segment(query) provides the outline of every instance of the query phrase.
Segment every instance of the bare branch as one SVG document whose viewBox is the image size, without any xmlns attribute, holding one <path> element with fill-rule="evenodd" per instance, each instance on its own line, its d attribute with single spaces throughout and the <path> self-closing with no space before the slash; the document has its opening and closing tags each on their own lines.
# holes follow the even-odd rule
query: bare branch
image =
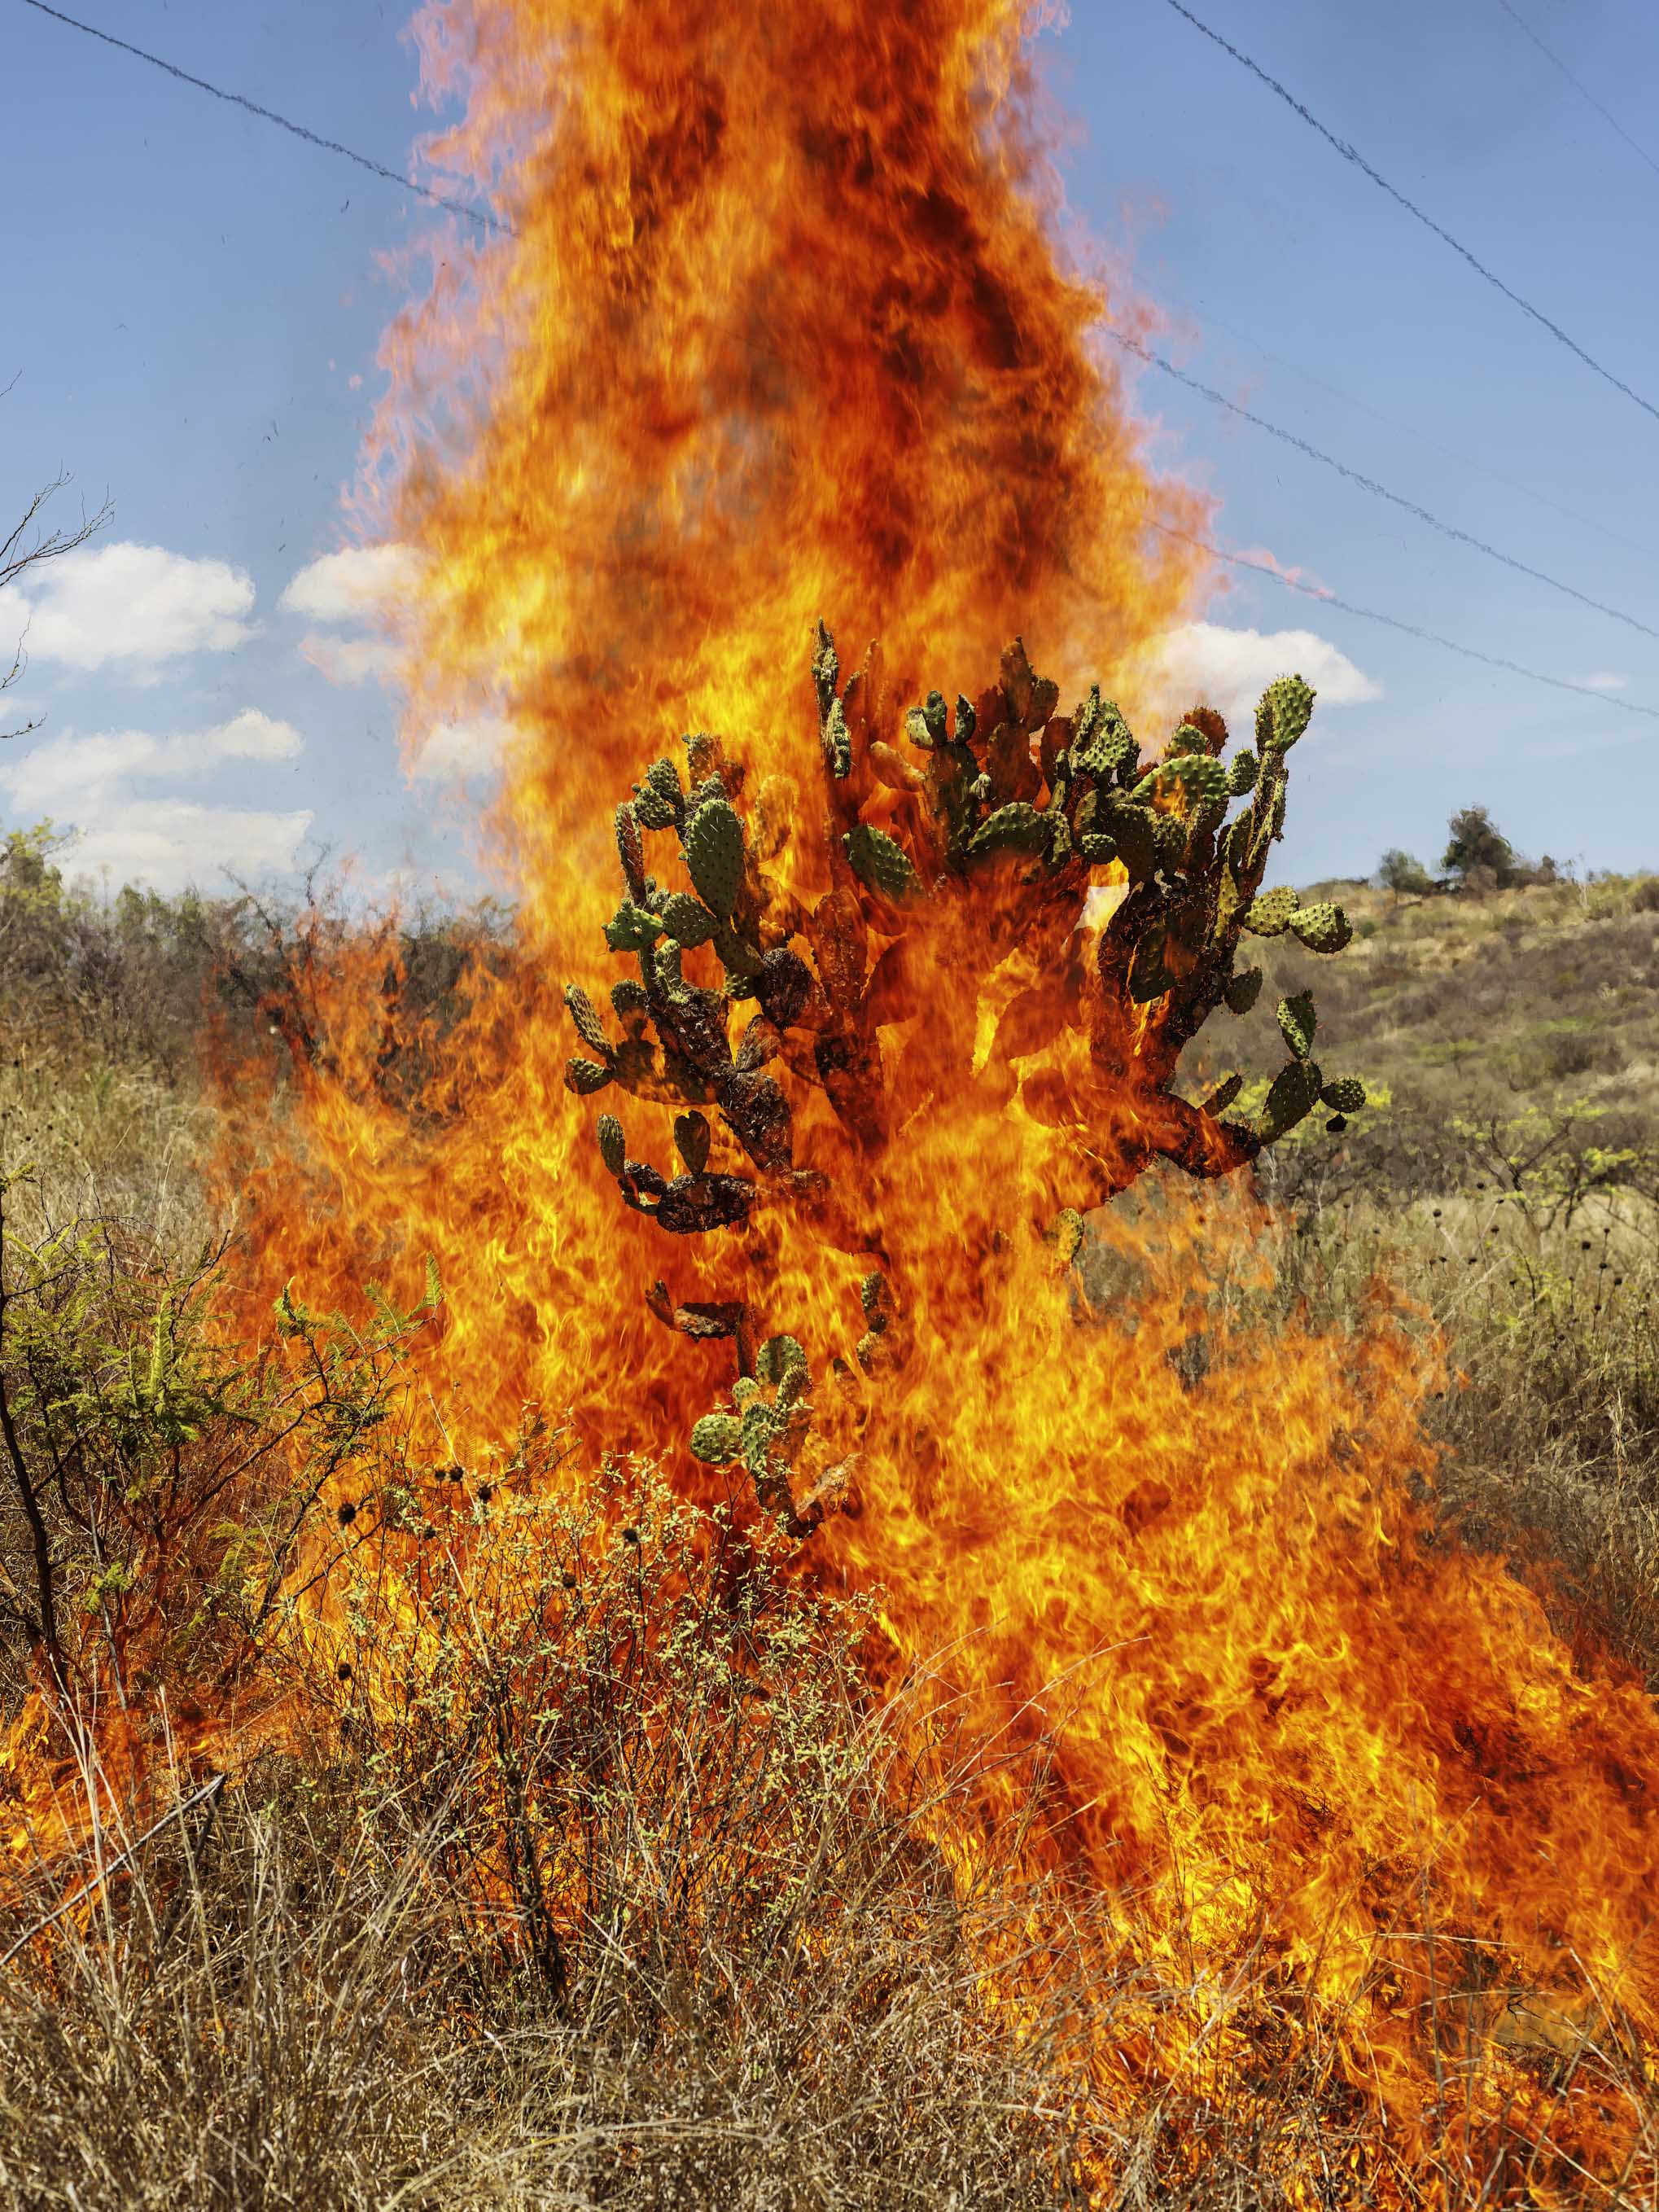
<svg viewBox="0 0 1659 2212">
<path fill-rule="evenodd" d="M 96 512 L 89 515 L 82 501 L 78 523 L 49 529 L 41 518 L 49 502 L 71 482 L 68 473 L 61 471 L 56 478 L 33 493 L 18 521 L 0 541 L 0 592 L 36 566 L 66 555 L 82 546 L 112 519 L 113 507 L 107 495 Z M 0 695 L 11 688 L 23 675 L 28 664 L 24 642 L 28 627 L 26 622 L 9 669 L 0 678 Z M 14 730 L 0 729 L 0 741 L 31 734 L 41 726 L 38 716 Z"/>
</svg>

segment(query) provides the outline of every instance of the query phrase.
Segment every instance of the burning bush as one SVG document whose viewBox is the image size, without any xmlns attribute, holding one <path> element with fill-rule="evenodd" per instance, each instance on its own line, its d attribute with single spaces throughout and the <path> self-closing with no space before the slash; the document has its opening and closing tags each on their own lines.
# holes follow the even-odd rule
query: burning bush
<svg viewBox="0 0 1659 2212">
<path fill-rule="evenodd" d="M 1218 1007 L 1246 1012 L 1261 988 L 1261 969 L 1236 963 L 1242 937 L 1292 935 L 1316 952 L 1340 952 L 1352 934 L 1341 908 L 1261 886 L 1285 818 L 1288 754 L 1310 721 L 1315 694 L 1296 676 L 1269 687 L 1256 714 L 1255 744 L 1224 763 L 1225 722 L 1195 708 L 1156 757 L 1144 758 L 1119 709 L 1097 688 L 1067 716 L 1018 641 L 1003 656 L 1000 682 L 951 710 L 937 690 L 900 720 L 875 649 L 842 690 L 835 642 L 820 624 L 812 668 L 820 724 L 821 813 L 776 775 L 750 790 L 744 761 L 707 733 L 687 738 L 689 791 L 672 759 L 659 760 L 615 815 L 624 897 L 604 933 L 611 952 L 635 956 L 640 974 L 611 991 L 619 1040 L 577 985 L 564 994 L 584 1050 L 567 1063 L 566 1085 L 581 1097 L 616 1086 L 638 1099 L 677 1104 L 678 1174 L 632 1155 L 623 1121 L 602 1113 L 598 1146 L 627 1204 L 675 1235 L 741 1226 L 762 1201 L 799 1218 L 820 1243 L 868 1260 L 859 1364 L 872 1375 L 900 1356 L 915 1255 L 885 1201 L 889 1148 L 916 1147 L 918 1122 L 960 1123 L 965 1107 L 1019 1113 L 1052 1134 L 1035 1194 L 1066 1201 L 1055 1232 L 1071 1256 L 1083 1207 L 1111 1198 L 1159 1158 L 1202 1179 L 1237 1171 L 1324 1102 L 1337 1133 L 1365 1097 L 1353 1079 L 1328 1079 L 1312 1056 L 1316 1018 L 1310 994 L 1280 1000 L 1278 1022 L 1289 1053 L 1253 1122 L 1227 1116 L 1244 1079 L 1236 1073 L 1198 1103 L 1175 1090 L 1181 1054 Z M 653 1310 L 689 1335 L 736 1339 L 742 1412 L 700 1423 L 692 1447 L 706 1461 L 744 1459 L 764 1502 L 802 1526 L 786 1476 L 810 1428 L 809 1372 L 793 1338 L 757 1348 L 754 1316 L 743 1298 L 674 1304 L 659 1285 Z M 798 1158 L 795 1133 L 803 1090 L 821 1097 L 834 1121 L 817 1168 Z M 690 890 L 647 872 L 647 836 L 673 832 Z M 712 1169 L 710 1104 L 741 1159 Z M 988 1050 L 981 1011 L 1001 998 Z M 732 1017 L 754 1006 L 733 1045 Z"/>
</svg>

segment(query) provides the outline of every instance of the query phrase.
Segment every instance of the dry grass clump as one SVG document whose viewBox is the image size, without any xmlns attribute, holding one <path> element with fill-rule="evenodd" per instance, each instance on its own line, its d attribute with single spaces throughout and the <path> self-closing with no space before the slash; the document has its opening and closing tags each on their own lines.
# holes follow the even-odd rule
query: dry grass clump
<svg viewBox="0 0 1659 2212">
<path fill-rule="evenodd" d="M 1032 1894 L 1015 1888 L 1008 1854 L 953 1872 L 932 1837 L 961 1829 L 988 1775 L 939 1705 L 877 1699 L 865 1663 L 869 1610 L 814 1599 L 714 1516 L 695 1512 L 644 1476 L 573 1508 L 535 1502 L 526 1462 L 433 1540 L 389 1519 L 353 1565 L 380 1584 L 392 1632 L 350 1644 L 351 1591 L 329 1624 L 295 1624 L 311 1653 L 305 1738 L 226 1796 L 215 1828 L 178 1820 L 128 1862 L 111 1814 L 77 1872 L 94 1893 L 0 1972 L 0 2201 L 33 2207 L 442 2205 L 1019 2209 L 1083 2203 L 1066 2093 L 1080 2008 L 1063 1953 L 1030 1958 Z M 61 1865 L 0 1917 L 0 1950 L 70 1881 Z M 1018 2021 L 995 1997 L 1016 1980 L 1027 2002 Z"/>
</svg>

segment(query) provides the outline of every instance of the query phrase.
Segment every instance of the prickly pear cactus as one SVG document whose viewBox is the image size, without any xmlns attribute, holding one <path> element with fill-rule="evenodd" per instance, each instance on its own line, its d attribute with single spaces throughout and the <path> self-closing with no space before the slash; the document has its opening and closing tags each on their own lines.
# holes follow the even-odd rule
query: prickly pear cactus
<svg viewBox="0 0 1659 2212">
<path fill-rule="evenodd" d="M 1218 1008 L 1246 1014 L 1263 986 L 1261 966 L 1237 959 L 1242 940 L 1289 937 L 1316 953 L 1340 952 L 1352 933 L 1340 908 L 1262 883 L 1285 818 L 1289 755 L 1310 723 L 1315 694 L 1297 676 L 1270 684 L 1256 713 L 1253 748 L 1232 751 L 1222 717 L 1196 707 L 1149 753 L 1097 685 L 1067 714 L 1017 639 L 976 698 L 931 690 L 918 705 L 891 694 L 876 651 L 846 680 L 833 637 L 820 624 L 811 657 L 821 780 L 816 804 L 775 775 L 748 796 L 742 755 L 704 732 L 686 738 L 684 763 L 654 761 L 616 815 L 621 902 L 603 931 L 606 947 L 637 969 L 610 989 L 617 1034 L 583 990 L 566 993 L 577 1044 L 565 1082 L 580 1097 L 614 1089 L 635 1108 L 599 1115 L 598 1151 L 624 1203 L 676 1237 L 738 1229 L 763 1205 L 808 1218 L 820 1244 L 863 1257 L 863 1334 L 836 1371 L 866 1389 L 907 1356 L 906 1291 L 881 1218 L 884 1161 L 931 1109 L 947 1114 L 968 1089 L 1012 1103 L 1051 1138 L 1045 1216 L 1072 1224 L 1161 1158 L 1206 1179 L 1243 1168 L 1324 1103 L 1336 1128 L 1365 1101 L 1356 1079 L 1325 1079 L 1312 1056 L 1316 1018 L 1306 993 L 1279 1001 L 1286 1055 L 1253 1121 L 1233 1115 L 1242 1075 L 1194 1100 L 1177 1084 L 1181 1054 Z M 697 1423 L 691 1448 L 714 1464 L 743 1462 L 763 1499 L 799 1521 L 789 1480 L 814 1401 L 804 1356 L 784 1338 L 754 1347 L 742 1302 L 677 1306 L 659 1285 L 652 1307 L 671 1327 L 735 1341 L 740 1370 L 732 1403 Z M 813 1091 L 845 1138 L 835 1179 L 797 1161 L 796 1118 Z M 998 1015 L 987 1055 L 981 993 L 1013 953 L 1038 978 Z M 1086 1066 L 1070 1050 L 1064 1078 L 1046 1057 L 1066 1030 L 1084 1039 Z"/>
</svg>

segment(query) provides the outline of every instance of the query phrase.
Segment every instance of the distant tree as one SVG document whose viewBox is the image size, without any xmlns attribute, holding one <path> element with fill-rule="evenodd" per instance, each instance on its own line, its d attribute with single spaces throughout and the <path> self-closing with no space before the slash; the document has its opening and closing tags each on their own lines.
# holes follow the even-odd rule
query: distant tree
<svg viewBox="0 0 1659 2212">
<path fill-rule="evenodd" d="M 1396 896 L 1426 895 L 1433 890 L 1432 880 L 1424 865 L 1409 853 L 1399 848 L 1391 848 L 1383 854 L 1376 873 L 1380 884 Z"/>
<path fill-rule="evenodd" d="M 1512 846 L 1493 823 L 1485 806 L 1468 806 L 1449 818 L 1449 842 L 1441 863 L 1443 871 L 1457 878 L 1461 888 L 1472 890 L 1507 887 L 1516 881 L 1522 872 Z"/>
</svg>

